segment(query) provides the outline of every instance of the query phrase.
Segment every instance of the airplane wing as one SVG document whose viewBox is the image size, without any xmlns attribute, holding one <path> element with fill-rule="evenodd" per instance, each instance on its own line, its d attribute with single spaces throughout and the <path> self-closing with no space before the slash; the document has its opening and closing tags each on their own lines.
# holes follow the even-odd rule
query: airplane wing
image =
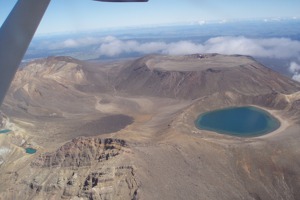
<svg viewBox="0 0 300 200">
<path fill-rule="evenodd" d="M 39 24 L 51 0 L 18 0 L 18 1 L 13 9 L 1 27 L 0 32 L 0 107 L 2 103 L 6 93 L 28 47 Z M 149 0 L 96 0 L 94 1 L 113 2 L 146 2 Z"/>
</svg>

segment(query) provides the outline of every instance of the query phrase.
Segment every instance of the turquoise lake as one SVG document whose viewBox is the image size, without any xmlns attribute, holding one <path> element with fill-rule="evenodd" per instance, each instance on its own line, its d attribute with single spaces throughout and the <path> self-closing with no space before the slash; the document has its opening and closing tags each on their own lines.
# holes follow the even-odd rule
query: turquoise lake
<svg viewBox="0 0 300 200">
<path fill-rule="evenodd" d="M 31 148 L 26 148 L 25 151 L 26 149 L 26 153 L 31 154 L 37 153 L 35 152 L 38 150 Z"/>
<path fill-rule="evenodd" d="M 0 134 L 2 134 L 10 132 L 12 130 L 6 129 L 2 130 L 0 130 Z"/>
<path fill-rule="evenodd" d="M 257 136 L 269 133 L 279 128 L 281 123 L 267 112 L 261 109 L 255 107 L 249 106 L 244 107 L 234 107 L 217 110 L 201 114 L 195 122 L 196 127 L 203 130 L 207 130 L 230 135 L 242 137 L 250 137 Z"/>
</svg>

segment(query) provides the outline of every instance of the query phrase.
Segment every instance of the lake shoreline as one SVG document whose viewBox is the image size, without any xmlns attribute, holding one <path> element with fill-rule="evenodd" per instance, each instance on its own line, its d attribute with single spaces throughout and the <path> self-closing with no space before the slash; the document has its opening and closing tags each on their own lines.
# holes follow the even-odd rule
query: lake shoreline
<svg viewBox="0 0 300 200">
<path fill-rule="evenodd" d="M 282 126 L 282 120 L 277 115 L 265 108 L 259 106 L 253 105 L 245 105 L 243 106 L 235 106 L 218 109 L 203 113 L 199 115 L 194 122 L 197 129 L 201 130 L 210 131 L 216 133 L 235 137 L 248 138 L 261 137 L 270 134 L 279 130 Z"/>
</svg>

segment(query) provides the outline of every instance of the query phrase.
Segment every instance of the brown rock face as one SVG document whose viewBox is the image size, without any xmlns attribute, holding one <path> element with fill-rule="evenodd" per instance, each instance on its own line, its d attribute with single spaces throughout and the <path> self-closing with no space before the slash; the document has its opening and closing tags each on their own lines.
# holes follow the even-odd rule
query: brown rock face
<svg viewBox="0 0 300 200">
<path fill-rule="evenodd" d="M 3 194 L 6 198 L 29 199 L 33 197 L 36 199 L 69 199 L 76 198 L 101 200 L 104 199 L 134 199 L 137 194 L 138 187 L 138 183 L 136 179 L 134 166 L 130 162 L 130 158 L 131 150 L 124 140 L 109 138 L 102 139 L 100 138 L 87 138 L 81 137 L 72 140 L 59 148 L 54 152 L 44 153 L 40 155 L 30 163 L 31 178 L 21 178 L 16 184 L 23 189 L 19 192 L 12 189 Z"/>
<path fill-rule="evenodd" d="M 120 151 L 123 151 L 122 147 L 126 147 L 126 142 L 123 140 L 114 139 L 110 138 L 103 139 L 97 138 L 84 138 L 80 137 L 72 140 L 72 141 L 67 143 L 61 147 L 55 152 L 42 154 L 34 161 L 31 164 L 32 167 L 51 168 L 58 168 L 69 167 L 73 168 L 86 167 L 91 166 L 93 162 L 101 162 L 109 159 L 118 155 L 119 155 Z"/>
</svg>

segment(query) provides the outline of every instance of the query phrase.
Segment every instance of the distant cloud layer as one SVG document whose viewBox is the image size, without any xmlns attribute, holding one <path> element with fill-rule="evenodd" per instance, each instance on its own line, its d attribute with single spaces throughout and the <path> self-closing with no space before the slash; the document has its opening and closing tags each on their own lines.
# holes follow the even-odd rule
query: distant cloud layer
<svg viewBox="0 0 300 200">
<path fill-rule="evenodd" d="M 90 37 L 75 39 L 68 39 L 62 42 L 49 44 L 48 48 L 51 49 L 76 48 L 84 47 L 92 45 L 99 45 L 97 50 L 99 54 L 111 57 L 117 56 L 124 53 L 139 53 L 143 54 L 156 53 L 161 53 L 175 55 L 198 53 L 209 53 L 232 54 L 237 54 L 248 55 L 256 57 L 283 58 L 299 57 L 300 53 L 300 42 L 286 38 L 253 39 L 244 37 L 215 37 L 210 39 L 203 43 L 196 43 L 192 41 L 180 41 L 171 43 L 161 42 L 140 42 L 136 40 L 122 40 L 112 36 L 106 36 L 108 37 L 98 38 Z"/>
<path fill-rule="evenodd" d="M 88 46 L 93 45 L 101 44 L 102 41 L 103 43 L 103 39 L 101 37 L 100 39 L 93 37 L 82 37 L 84 38 L 71 39 L 67 39 L 61 42 L 62 41 L 50 43 L 47 42 L 42 45 L 45 45 L 48 49 L 53 50 L 70 48 L 79 48 Z"/>
<path fill-rule="evenodd" d="M 205 52 L 213 52 L 227 54 L 239 54 L 248 55 L 256 57 L 282 58 L 298 57 L 300 54 L 300 42 L 293 40 L 285 38 L 280 38 L 258 39 L 251 39 L 243 37 L 217 37 L 208 40 L 204 45 Z"/>
<path fill-rule="evenodd" d="M 285 38 L 256 39 L 252 39 L 243 37 L 218 37 L 212 38 L 208 40 L 203 44 L 197 43 L 190 41 L 180 41 L 172 43 L 158 42 L 140 43 L 134 40 L 124 41 L 114 37 L 110 36 L 110 40 L 106 40 L 105 42 L 101 44 L 99 48 L 99 52 L 101 55 L 112 56 L 116 56 L 125 53 L 137 52 L 138 53 L 161 53 L 175 55 L 198 53 L 210 53 L 233 54 L 237 54 L 248 55 L 256 57 L 282 58 L 286 58 L 297 57 L 300 55 L 300 42 L 293 40 Z"/>
</svg>

